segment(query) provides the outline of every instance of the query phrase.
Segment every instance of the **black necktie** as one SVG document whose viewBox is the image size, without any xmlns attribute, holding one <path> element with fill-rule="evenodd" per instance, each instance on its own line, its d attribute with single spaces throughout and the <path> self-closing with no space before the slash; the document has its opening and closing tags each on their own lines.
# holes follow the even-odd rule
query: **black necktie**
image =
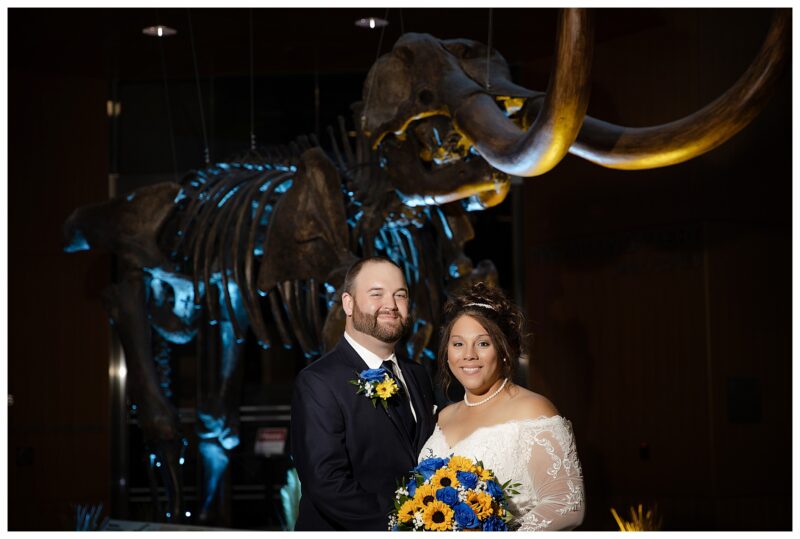
<svg viewBox="0 0 800 539">
<path fill-rule="evenodd" d="M 402 382 L 397 375 L 394 366 L 394 362 L 386 360 L 382 363 L 382 367 L 389 372 L 390 376 L 394 379 L 399 389 L 398 398 L 391 410 L 396 410 L 401 423 L 406 430 L 411 440 L 415 438 L 416 424 L 410 406 L 410 396 L 407 391 Z"/>
</svg>

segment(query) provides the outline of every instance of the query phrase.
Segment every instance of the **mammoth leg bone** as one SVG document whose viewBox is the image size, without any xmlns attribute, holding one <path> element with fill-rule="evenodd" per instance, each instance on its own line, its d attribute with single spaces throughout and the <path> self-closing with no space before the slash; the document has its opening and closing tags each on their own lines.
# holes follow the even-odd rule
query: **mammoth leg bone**
<svg viewBox="0 0 800 539">
<path fill-rule="evenodd" d="M 167 519 L 179 519 L 181 514 L 182 496 L 180 485 L 180 460 L 184 444 L 180 431 L 178 416 L 176 410 L 160 390 L 160 381 L 152 356 L 152 330 L 147 317 L 145 293 L 145 273 L 139 269 L 129 269 L 123 273 L 122 280 L 105 291 L 103 300 L 119 337 L 125 355 L 126 367 L 130 382 L 128 386 L 132 401 L 138 405 L 138 419 L 146 442 L 153 452 L 153 464 L 161 469 L 168 497 Z"/>
<path fill-rule="evenodd" d="M 203 393 L 203 400 L 198 407 L 197 433 L 200 440 L 199 449 L 203 461 L 204 481 L 200 520 L 208 521 L 212 503 L 217 500 L 222 508 L 227 505 L 223 497 L 226 490 L 223 486 L 229 458 L 229 452 L 239 445 L 239 417 L 240 391 L 243 371 L 241 363 L 244 342 L 237 339 L 235 327 L 244 332 L 248 330 L 247 317 L 239 288 L 231 280 L 226 287 L 227 291 L 218 290 L 216 301 L 219 306 L 220 319 L 217 325 L 219 340 L 213 339 L 206 344 L 210 356 L 209 367 L 216 370 L 212 377 L 213 383 Z"/>
</svg>

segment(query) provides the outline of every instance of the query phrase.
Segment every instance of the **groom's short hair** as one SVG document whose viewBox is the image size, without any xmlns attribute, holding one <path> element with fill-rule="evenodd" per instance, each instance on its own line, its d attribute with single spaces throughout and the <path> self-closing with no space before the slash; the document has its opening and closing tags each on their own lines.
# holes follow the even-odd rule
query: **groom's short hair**
<svg viewBox="0 0 800 539">
<path fill-rule="evenodd" d="M 344 280 L 342 292 L 353 295 L 353 289 L 355 281 L 362 268 L 367 264 L 372 263 L 387 263 L 392 265 L 403 273 L 402 268 L 395 262 L 389 258 L 384 256 L 371 256 L 369 257 L 363 258 L 353 264 L 348 270 Z"/>
</svg>

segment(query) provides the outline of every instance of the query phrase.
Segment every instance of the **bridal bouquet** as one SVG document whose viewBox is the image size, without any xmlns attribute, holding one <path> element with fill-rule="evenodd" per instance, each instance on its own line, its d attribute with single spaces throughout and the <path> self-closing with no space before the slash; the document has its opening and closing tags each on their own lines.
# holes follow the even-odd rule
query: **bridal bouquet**
<svg viewBox="0 0 800 539">
<path fill-rule="evenodd" d="M 389 530 L 396 531 L 506 531 L 513 517 L 508 510 L 508 501 L 511 495 L 516 494 L 519 483 L 499 483 L 491 470 L 486 469 L 481 462 L 457 455 L 446 458 L 428 458 L 423 460 L 411 472 L 405 484 L 400 486 L 395 492 L 395 508 L 389 516 Z"/>
</svg>

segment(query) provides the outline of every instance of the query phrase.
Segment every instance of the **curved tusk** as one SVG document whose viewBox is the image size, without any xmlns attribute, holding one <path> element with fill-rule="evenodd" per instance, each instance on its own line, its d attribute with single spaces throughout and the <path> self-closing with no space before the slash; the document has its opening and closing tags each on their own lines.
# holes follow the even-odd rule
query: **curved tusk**
<svg viewBox="0 0 800 539">
<path fill-rule="evenodd" d="M 701 155 L 721 145 L 750 123 L 762 110 L 780 74 L 786 58 L 790 36 L 791 10 L 781 9 L 776 12 L 764 43 L 757 57 L 738 81 L 726 92 L 704 108 L 684 118 L 662 125 L 640 128 L 623 127 L 592 118 L 587 116 L 577 140 L 569 152 L 604 167 L 626 170 L 650 169 L 677 164 Z"/>
<path fill-rule="evenodd" d="M 500 112 L 493 98 L 483 93 L 475 93 L 454 109 L 453 119 L 458 129 L 471 140 L 484 159 L 494 167 L 508 174 L 527 177 L 541 175 L 555 167 L 567 153 L 578 135 L 588 106 L 593 39 L 593 25 L 586 9 L 563 9 L 560 16 L 557 42 L 555 71 L 550 80 L 542 108 L 533 124 L 527 132 L 520 129 Z"/>
</svg>

